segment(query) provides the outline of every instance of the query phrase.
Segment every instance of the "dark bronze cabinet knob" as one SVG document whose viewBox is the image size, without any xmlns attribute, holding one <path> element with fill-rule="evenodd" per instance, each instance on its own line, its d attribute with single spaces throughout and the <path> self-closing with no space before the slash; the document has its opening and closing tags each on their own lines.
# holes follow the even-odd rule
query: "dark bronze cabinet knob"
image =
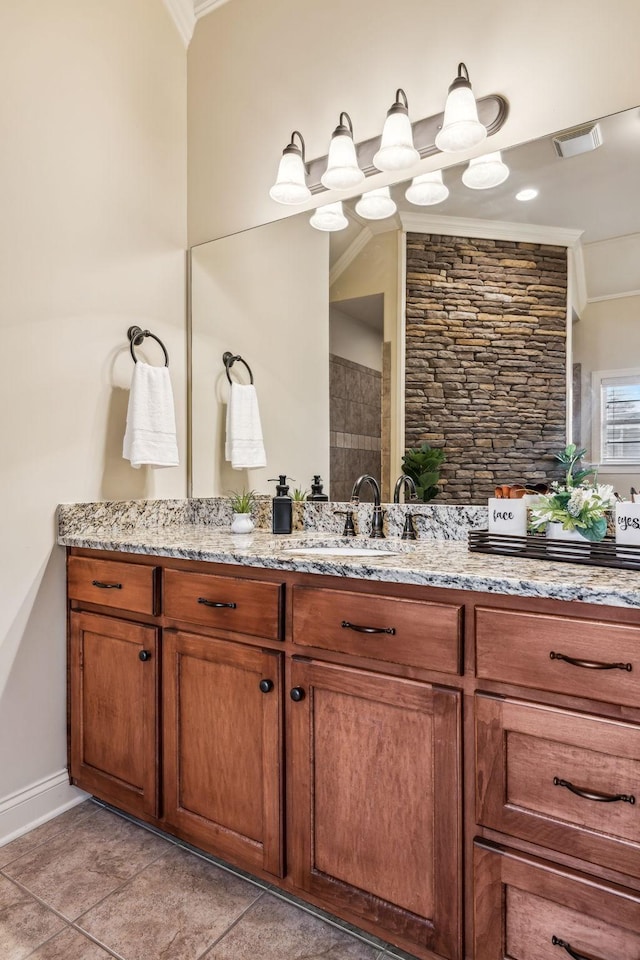
<svg viewBox="0 0 640 960">
<path fill-rule="evenodd" d="M 269 679 L 262 679 L 259 684 L 260 691 L 266 694 L 272 691 L 274 687 L 273 681 Z"/>
<path fill-rule="evenodd" d="M 290 692 L 290 696 L 293 701 L 298 702 L 304 699 L 305 695 L 304 689 L 300 687 L 293 687 Z"/>
<path fill-rule="evenodd" d="M 152 655 L 150 651 L 145 650 L 141 650 L 139 653 L 139 659 L 144 662 L 150 660 Z"/>
</svg>

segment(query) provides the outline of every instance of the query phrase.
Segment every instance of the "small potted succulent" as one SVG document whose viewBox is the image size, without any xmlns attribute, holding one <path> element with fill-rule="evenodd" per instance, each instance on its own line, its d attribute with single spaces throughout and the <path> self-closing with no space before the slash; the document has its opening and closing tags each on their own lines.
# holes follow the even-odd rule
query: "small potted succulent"
<svg viewBox="0 0 640 960">
<path fill-rule="evenodd" d="M 592 542 L 602 541 L 607 532 L 607 514 L 615 505 L 615 495 L 612 486 L 596 484 L 596 471 L 591 467 L 583 468 L 578 465 L 585 453 L 586 449 L 578 449 L 575 444 L 571 444 L 554 457 L 565 467 L 564 480 L 552 482 L 550 491 L 538 498 L 536 505 L 531 508 L 531 526 L 534 531 L 545 529 L 548 537 L 555 539 L 585 539 Z"/>
<path fill-rule="evenodd" d="M 247 533 L 252 531 L 254 527 L 254 522 L 251 515 L 251 512 L 256 500 L 256 495 L 254 491 L 243 491 L 239 492 L 233 491 L 230 497 L 231 508 L 234 514 L 231 526 L 231 532 L 236 533 Z"/>
</svg>

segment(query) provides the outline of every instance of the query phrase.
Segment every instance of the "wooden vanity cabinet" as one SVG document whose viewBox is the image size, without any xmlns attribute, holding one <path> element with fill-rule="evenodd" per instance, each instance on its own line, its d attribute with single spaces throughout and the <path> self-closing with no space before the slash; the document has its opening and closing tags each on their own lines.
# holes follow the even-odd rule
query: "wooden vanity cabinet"
<svg viewBox="0 0 640 960">
<path fill-rule="evenodd" d="M 283 876 L 282 785 L 282 653 L 210 636 L 203 636 L 169 629 L 164 632 L 163 669 L 164 751 L 164 813 L 167 823 L 185 839 L 249 870 L 263 870 L 276 876 Z"/>
<path fill-rule="evenodd" d="M 137 816 L 156 817 L 158 813 L 158 783 L 159 775 L 157 702 L 158 684 L 158 631 L 155 627 L 86 612 L 70 612 L 69 672 L 70 696 L 70 777 L 77 786 Z"/>
<path fill-rule="evenodd" d="M 290 742 L 291 826 L 290 842 L 292 877 L 297 888 L 320 898 L 337 915 L 347 907 L 351 913 L 375 922 L 391 939 L 398 938 L 451 959 L 461 956 L 461 886 L 460 693 L 422 683 L 317 661 L 294 659 L 291 666 Z"/>
</svg>

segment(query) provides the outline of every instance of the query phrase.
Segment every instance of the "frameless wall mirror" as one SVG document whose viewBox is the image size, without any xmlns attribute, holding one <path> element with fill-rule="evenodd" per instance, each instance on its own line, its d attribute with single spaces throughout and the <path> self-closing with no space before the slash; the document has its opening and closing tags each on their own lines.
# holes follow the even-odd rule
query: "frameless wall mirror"
<svg viewBox="0 0 640 960">
<path fill-rule="evenodd" d="M 525 452 L 530 441 L 550 446 L 570 437 L 587 448 L 590 460 L 601 463 L 600 476 L 624 489 L 625 477 L 640 467 L 640 328 L 635 319 L 640 300 L 640 195 L 636 183 L 640 143 L 640 109 L 633 109 L 589 124 L 502 152 L 509 177 L 492 189 L 471 189 L 463 183 L 466 163 L 442 171 L 449 197 L 438 205 L 418 206 L 406 200 L 407 183 L 390 189 L 398 211 L 389 219 L 369 221 L 355 211 L 356 200 L 344 202 L 349 228 L 329 236 L 311 228 L 307 212 L 192 249 L 192 494 L 206 496 L 245 486 L 267 493 L 270 477 L 285 471 L 307 489 L 312 475 L 321 472 L 333 500 L 345 496 L 358 472 L 380 472 L 386 500 L 400 469 L 403 450 L 424 440 L 453 449 L 456 420 L 465 424 L 460 448 L 467 457 L 469 480 L 457 491 L 454 479 L 466 471 L 458 462 L 443 491 L 444 502 L 478 502 L 488 495 L 498 470 L 512 469 L 501 447 L 479 442 L 473 428 L 488 418 L 483 402 L 502 393 L 502 415 L 505 425 L 518 397 L 525 404 L 509 427 Z M 265 471 L 233 472 L 224 460 L 224 418 L 228 387 L 221 356 L 226 349 L 247 357 L 255 376 L 268 463 Z M 471 242 L 484 239 L 499 244 L 486 291 L 505 316 L 484 336 L 476 325 L 480 314 L 500 315 L 454 287 L 487 256 L 487 248 Z M 553 354 L 555 365 L 545 381 L 525 353 L 534 340 L 531 324 L 513 303 L 526 304 L 529 284 L 540 288 L 529 307 L 531 315 L 553 315 L 553 323 L 537 345 L 538 367 Z M 565 272 L 544 253 L 546 245 L 570 250 Z M 512 369 L 505 382 L 496 373 L 495 345 L 506 351 L 501 360 Z M 456 314 L 457 335 L 440 329 L 441 314 Z M 555 433 L 545 436 L 541 425 L 555 418 Z M 532 199 L 516 199 L 524 189 L 538 191 Z M 437 418 L 434 412 L 449 407 L 449 420 Z M 558 325 L 559 297 L 564 299 L 561 331 Z M 443 291 L 460 304 L 443 303 Z M 410 377 L 417 364 L 418 387 Z M 448 380 L 432 374 L 443 370 Z"/>
</svg>

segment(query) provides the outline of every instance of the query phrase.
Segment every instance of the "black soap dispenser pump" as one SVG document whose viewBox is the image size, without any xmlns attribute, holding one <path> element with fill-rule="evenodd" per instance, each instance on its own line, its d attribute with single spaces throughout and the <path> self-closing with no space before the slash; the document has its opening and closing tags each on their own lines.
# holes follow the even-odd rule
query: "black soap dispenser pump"
<svg viewBox="0 0 640 960">
<path fill-rule="evenodd" d="M 272 501 L 272 530 L 274 534 L 290 534 L 292 531 L 292 499 L 289 495 L 289 487 L 286 482 L 289 478 L 285 475 L 279 475 L 279 481 L 272 480 L 277 483 L 276 494 Z"/>
<path fill-rule="evenodd" d="M 308 499 L 309 501 L 320 502 L 327 502 L 329 498 L 328 495 L 323 492 L 323 483 L 320 475 L 314 475 L 312 484 L 311 485 L 311 493 Z"/>
</svg>

